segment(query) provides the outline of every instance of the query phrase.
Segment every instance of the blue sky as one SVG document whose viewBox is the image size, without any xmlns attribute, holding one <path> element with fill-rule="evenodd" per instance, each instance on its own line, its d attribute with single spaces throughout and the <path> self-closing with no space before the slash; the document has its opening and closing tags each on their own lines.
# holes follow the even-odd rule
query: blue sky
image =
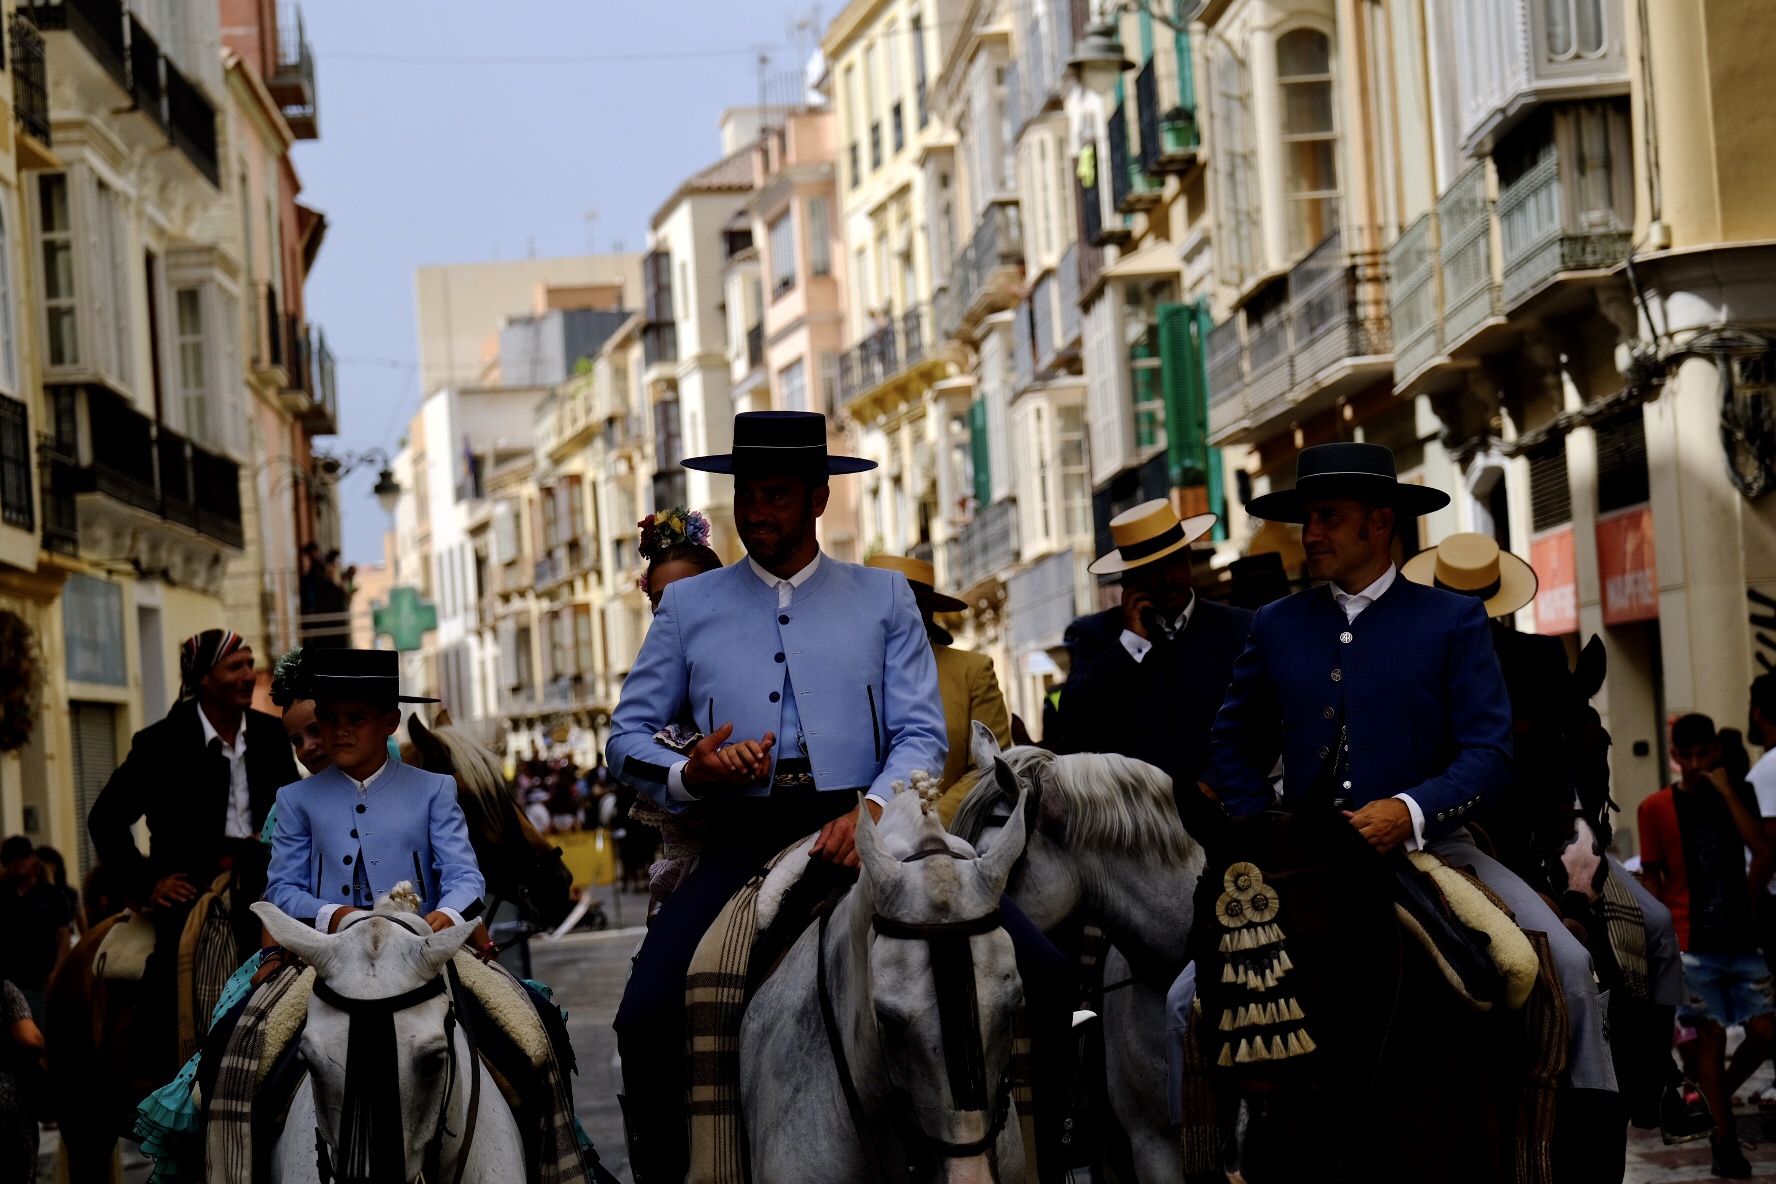
<svg viewBox="0 0 1776 1184">
<path fill-rule="evenodd" d="M 771 53 L 776 71 L 805 62 L 810 43 L 796 40 L 795 23 L 816 14 L 810 4 L 773 0 L 300 0 L 318 69 L 319 140 L 297 145 L 293 160 L 305 186 L 300 200 L 326 213 L 330 226 L 307 292 L 309 319 L 322 327 L 339 362 L 340 435 L 325 446 L 394 450 L 421 397 L 415 342 L 413 272 L 420 265 L 566 254 L 644 246 L 648 217 L 682 177 L 719 156 L 717 120 L 722 108 L 756 101 L 759 49 Z M 386 520 L 370 493 L 374 472 L 359 472 L 342 489 L 346 556 L 355 563 L 379 560 Z M 831 19 L 839 4 L 831 0 L 815 19 Z"/>
</svg>

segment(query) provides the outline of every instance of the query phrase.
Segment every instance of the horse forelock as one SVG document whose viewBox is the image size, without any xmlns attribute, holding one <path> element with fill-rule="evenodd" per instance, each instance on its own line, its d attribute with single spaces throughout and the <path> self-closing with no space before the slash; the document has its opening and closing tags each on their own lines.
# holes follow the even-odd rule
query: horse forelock
<svg viewBox="0 0 1776 1184">
<path fill-rule="evenodd" d="M 965 775 L 959 782 L 967 787 L 950 827 L 951 832 L 968 843 L 976 844 L 993 819 L 994 810 L 1005 800 L 992 769 L 982 770 L 976 769 Z M 1021 782 L 1028 776 L 1033 777 L 1040 766 L 1056 759 L 1053 754 L 1034 746 L 1017 746 L 1002 752 L 1001 757 Z"/>
<path fill-rule="evenodd" d="M 443 750 L 451 768 L 431 771 L 448 773 L 455 778 L 460 793 L 469 793 L 482 802 L 489 817 L 498 817 L 495 809 L 509 793 L 498 756 L 490 750 L 453 726 L 441 726 L 430 731 Z"/>
</svg>

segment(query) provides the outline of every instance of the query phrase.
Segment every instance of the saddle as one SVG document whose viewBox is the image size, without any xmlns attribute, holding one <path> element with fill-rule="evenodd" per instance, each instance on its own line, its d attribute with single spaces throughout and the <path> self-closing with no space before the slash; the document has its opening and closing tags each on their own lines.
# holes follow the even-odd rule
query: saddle
<svg viewBox="0 0 1776 1184">
<path fill-rule="evenodd" d="M 155 929 L 151 919 L 139 912 L 128 911 L 102 923 L 105 931 L 94 957 L 94 972 L 97 978 L 114 981 L 140 981 L 144 975 L 147 961 L 154 949 Z"/>
</svg>

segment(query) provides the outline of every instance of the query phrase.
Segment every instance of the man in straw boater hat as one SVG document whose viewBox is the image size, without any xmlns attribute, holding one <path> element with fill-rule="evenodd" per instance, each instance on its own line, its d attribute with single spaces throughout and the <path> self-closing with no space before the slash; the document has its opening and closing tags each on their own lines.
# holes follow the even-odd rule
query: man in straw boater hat
<svg viewBox="0 0 1776 1184">
<path fill-rule="evenodd" d="M 1001 749 L 1011 745 L 1011 718 L 988 654 L 954 648 L 952 635 L 933 620 L 936 613 L 962 613 L 968 607 L 964 600 L 936 591 L 934 566 L 928 561 L 903 556 L 877 555 L 866 560 L 865 566 L 900 572 L 911 587 L 933 651 L 945 719 L 947 754 L 940 782 L 945 792 L 936 807 L 947 828 L 960 804 L 961 794 L 956 792 L 970 768 L 971 722 L 978 721 L 990 729 Z"/>
<path fill-rule="evenodd" d="M 1590 870 L 1602 862 L 1610 882 L 1602 892 L 1633 898 L 1644 933 L 1644 979 L 1635 989 L 1651 1006 L 1651 1015 L 1617 1015 L 1611 1021 L 1621 1086 L 1636 1125 L 1661 1127 L 1667 1142 L 1682 1142 L 1711 1132 L 1706 1104 L 1686 1105 L 1681 1077 L 1669 1055 L 1669 1035 L 1677 1009 L 1684 1001 L 1683 969 L 1671 911 L 1607 852 L 1609 802 L 1580 802 L 1575 793 L 1575 762 L 1603 752 L 1584 741 L 1588 708 L 1559 638 L 1518 631 L 1510 623 L 1515 614 L 1535 601 L 1539 583 L 1534 567 L 1487 535 L 1465 532 L 1451 535 L 1404 563 L 1400 573 L 1411 582 L 1477 599 L 1490 619 L 1492 640 L 1511 704 L 1514 739 L 1514 777 L 1507 793 L 1493 803 L 1483 820 L 1499 859 L 1539 891 L 1558 896 L 1546 861 L 1567 855 L 1557 848 L 1574 831 L 1576 811 L 1595 832 L 1597 856 L 1587 835 L 1571 849 L 1572 861 L 1565 869 L 1570 890 L 1592 896 Z"/>
<path fill-rule="evenodd" d="M 738 413 L 730 453 L 686 459 L 686 467 L 735 477 L 734 522 L 748 559 L 668 585 L 614 713 L 607 750 L 615 773 L 671 811 L 696 801 L 708 835 L 698 863 L 658 913 L 638 953 L 615 1022 L 625 1081 L 625 1111 L 638 1184 L 679 1184 L 688 1168 L 685 977 L 699 941 L 731 896 L 782 848 L 815 831 L 814 858 L 850 870 L 858 866 L 854 835 L 861 809 L 874 815 L 918 771 L 934 775 L 945 767 L 946 735 L 935 660 L 912 588 L 900 574 L 836 561 L 820 552 L 815 523 L 827 507 L 830 476 L 868 471 L 875 462 L 828 453 L 824 415 L 784 411 Z M 1003 915 L 1027 982 L 1051 975 L 1058 956 L 1036 928 L 1007 902 Z M 689 717 L 703 733 L 685 754 L 664 744 L 656 734 Z"/>
<path fill-rule="evenodd" d="M 1256 517 L 1300 524 L 1310 577 L 1324 583 L 1259 609 L 1213 733 L 1207 785 L 1236 816 L 1276 807 L 1270 776 L 1280 752 L 1284 771 L 1282 807 L 1332 806 L 1379 852 L 1427 848 L 1452 865 L 1470 869 L 1507 903 L 1520 926 L 1546 934 L 1566 998 L 1571 1048 L 1562 1090 L 1561 1125 L 1566 1134 L 1620 1138 L 1619 1103 L 1590 954 L 1531 887 L 1476 847 L 1464 823 L 1509 786 L 1512 776 L 1512 710 L 1480 600 L 1400 579 L 1392 555 L 1397 522 L 1447 506 L 1446 493 L 1397 480 L 1393 453 L 1382 445 L 1350 442 L 1308 447 L 1299 454 L 1295 487 L 1254 498 L 1247 510 Z"/>
<path fill-rule="evenodd" d="M 1065 745 L 1071 750 L 1112 752 L 1146 761 L 1171 775 L 1187 825 L 1201 816 L 1202 801 L 1195 788 L 1208 761 L 1210 732 L 1250 626 L 1252 613 L 1203 599 L 1193 587 L 1191 545 L 1212 531 L 1216 515 L 1202 514 L 1182 520 L 1168 500 L 1156 499 L 1134 506 L 1109 522 L 1113 549 L 1090 565 L 1091 574 L 1121 576 L 1121 605 L 1076 620 L 1066 633 L 1072 664 L 1060 700 L 1059 716 Z"/>
</svg>

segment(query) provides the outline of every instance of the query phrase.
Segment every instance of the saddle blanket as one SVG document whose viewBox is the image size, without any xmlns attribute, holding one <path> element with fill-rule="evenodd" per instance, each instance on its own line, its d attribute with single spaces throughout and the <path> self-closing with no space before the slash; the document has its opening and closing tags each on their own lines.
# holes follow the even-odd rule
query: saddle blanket
<svg viewBox="0 0 1776 1184">
<path fill-rule="evenodd" d="M 95 955 L 94 970 L 98 978 L 115 981 L 139 981 L 143 976 L 148 958 L 154 949 L 155 931 L 152 921 L 143 914 L 132 911 L 123 914 L 108 927 Z"/>
</svg>

